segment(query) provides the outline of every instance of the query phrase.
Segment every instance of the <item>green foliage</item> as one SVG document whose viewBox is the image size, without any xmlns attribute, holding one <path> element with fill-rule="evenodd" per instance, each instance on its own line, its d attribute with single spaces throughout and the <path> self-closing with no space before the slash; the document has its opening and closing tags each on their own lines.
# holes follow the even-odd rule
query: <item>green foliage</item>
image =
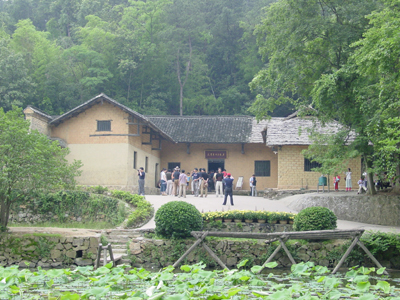
<svg viewBox="0 0 400 300">
<path fill-rule="evenodd" d="M 373 255 L 381 257 L 385 255 L 388 251 L 391 247 L 391 252 L 395 252 L 400 251 L 400 234 L 382 232 L 378 231 L 369 231 L 364 233 L 361 240 Z"/>
<path fill-rule="evenodd" d="M 293 230 L 298 231 L 302 231 L 323 230 L 329 230 L 336 229 L 337 225 L 336 222 L 337 218 L 333 212 L 327 208 L 323 207 L 317 207 L 311 207 L 304 209 L 298 213 L 294 220 Z"/>
<path fill-rule="evenodd" d="M 13 211 L 18 211 L 20 203 L 35 213 L 45 215 L 52 213 L 57 215 L 58 222 L 70 222 L 70 216 L 78 217 L 82 217 L 83 221 L 93 222 L 100 219 L 101 215 L 103 220 L 115 226 L 122 223 L 125 219 L 126 213 L 124 204 L 114 198 L 109 197 L 96 194 L 90 194 L 89 192 L 72 190 L 74 191 L 61 191 L 52 193 L 50 192 L 37 191 L 32 193 L 17 201 L 13 207 Z"/>
<path fill-rule="evenodd" d="M 182 83 L 184 114 L 243 114 L 254 98 L 254 94 L 249 90 L 248 83 L 263 65 L 257 50 L 253 29 L 263 16 L 262 9 L 275 0 L 234 1 L 228 0 L 211 1 L 163 0 L 139 1 L 102 1 L 18 0 L 14 1 L 1 1 L 1 24 L 0 39 L 8 42 L 11 36 L 12 43 L 0 52 L 1 80 L 5 95 L 3 103 L 10 107 L 10 102 L 20 105 L 31 104 L 51 114 L 60 114 L 103 92 L 131 108 L 147 114 L 173 114 L 179 111 L 180 90 L 178 76 Z M 231 105 L 224 105 L 228 100 Z"/>
<path fill-rule="evenodd" d="M 57 142 L 51 142 L 46 135 L 40 134 L 37 130 L 29 131 L 29 121 L 25 120 L 21 109 L 16 108 L 5 113 L 1 107 L 0 115 L 0 204 L 3 208 L 0 213 L 0 225 L 7 226 L 10 205 L 25 195 L 41 189 L 49 189 L 73 187 L 75 183 L 75 176 L 81 175 L 78 169 L 82 166 L 80 162 L 75 161 L 71 164 L 66 160 L 66 156 L 70 150 L 61 148 Z"/>
<path fill-rule="evenodd" d="M 130 192 L 115 190 L 113 190 L 112 193 L 113 196 L 126 202 L 132 205 L 135 209 L 128 217 L 126 227 L 133 227 L 138 226 L 149 220 L 152 216 L 154 212 L 154 209 L 150 202 L 146 201 L 144 196 L 142 196 L 135 194 L 131 194 Z"/>
<path fill-rule="evenodd" d="M 92 187 L 90 187 L 89 190 L 90 191 L 93 193 L 102 195 L 103 194 L 108 191 L 108 188 L 106 187 L 104 187 L 100 185 Z"/>
<path fill-rule="evenodd" d="M 156 234 L 166 238 L 183 238 L 190 237 L 190 231 L 197 231 L 202 229 L 203 221 L 201 213 L 197 210 L 195 206 L 186 202 L 180 201 L 173 201 L 165 204 L 160 207 L 157 211 L 155 216 L 155 220 L 156 228 L 155 227 Z"/>
<path fill-rule="evenodd" d="M 135 268 L 128 271 L 128 266 L 119 266 L 112 268 L 111 263 L 94 271 L 92 266 L 84 267 L 77 267 L 73 272 L 69 269 L 35 270 L 19 270 L 16 266 L 0 269 L 0 276 L 9 279 L 0 293 L 0 297 L 4 299 L 20 298 L 25 299 L 36 299 L 38 291 L 50 299 L 117 299 L 130 299 L 187 299 L 195 297 L 209 299 L 239 299 L 258 298 L 265 299 L 320 299 L 319 295 L 328 299 L 352 298 L 363 299 L 395 299 L 399 298 L 398 284 L 381 276 L 381 270 L 377 271 L 375 277 L 372 270 L 364 268 L 352 269 L 342 275 L 331 276 L 326 268 L 308 263 L 301 263 L 293 266 L 290 274 L 276 275 L 268 275 L 256 274 L 262 266 L 255 266 L 249 270 L 241 268 L 246 262 L 245 258 L 243 263 L 239 263 L 238 268 L 230 271 L 211 270 L 205 270 L 206 265 L 202 263 L 191 265 L 182 265 L 178 271 L 169 266 L 157 272 L 151 272 L 141 268 Z M 276 267 L 276 262 L 271 262 L 265 266 L 270 269 Z"/>
</svg>

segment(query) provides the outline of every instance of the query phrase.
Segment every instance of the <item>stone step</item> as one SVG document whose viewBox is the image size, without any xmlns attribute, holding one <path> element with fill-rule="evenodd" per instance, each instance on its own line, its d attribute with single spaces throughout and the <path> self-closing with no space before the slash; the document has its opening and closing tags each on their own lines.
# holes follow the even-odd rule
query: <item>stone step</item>
<svg viewBox="0 0 400 300">
<path fill-rule="evenodd" d="M 127 245 L 125 244 L 128 242 L 130 241 L 126 239 L 127 240 L 121 239 L 108 239 L 108 242 L 112 244 L 111 245 L 119 244 L 123 244 Z"/>
<path fill-rule="evenodd" d="M 124 254 L 128 253 L 126 250 L 126 249 L 113 249 L 113 253 L 126 253 Z"/>
<path fill-rule="evenodd" d="M 118 261 L 121 260 L 123 255 L 121 254 L 114 254 L 113 252 L 114 260 L 116 262 Z M 102 265 L 104 260 L 104 259 L 102 256 L 100 259 L 100 265 Z M 107 256 L 107 263 L 110 262 L 111 262 L 110 256 Z"/>
<path fill-rule="evenodd" d="M 136 236 L 132 236 L 120 234 L 114 234 L 110 235 L 107 235 L 107 239 L 123 239 L 128 240 L 134 238 L 136 238 Z"/>
<path fill-rule="evenodd" d="M 111 244 L 113 250 L 116 249 L 122 249 L 126 250 L 127 249 L 127 245 L 125 244 L 113 244 L 115 243 Z"/>
</svg>

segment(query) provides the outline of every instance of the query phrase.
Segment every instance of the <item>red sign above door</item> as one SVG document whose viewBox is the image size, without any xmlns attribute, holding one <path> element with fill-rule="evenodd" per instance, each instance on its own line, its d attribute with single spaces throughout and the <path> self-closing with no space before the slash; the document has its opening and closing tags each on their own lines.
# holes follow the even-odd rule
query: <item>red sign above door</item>
<svg viewBox="0 0 400 300">
<path fill-rule="evenodd" d="M 227 157 L 227 151 L 221 150 L 206 150 L 205 153 L 205 158 L 208 159 L 226 159 Z"/>
</svg>

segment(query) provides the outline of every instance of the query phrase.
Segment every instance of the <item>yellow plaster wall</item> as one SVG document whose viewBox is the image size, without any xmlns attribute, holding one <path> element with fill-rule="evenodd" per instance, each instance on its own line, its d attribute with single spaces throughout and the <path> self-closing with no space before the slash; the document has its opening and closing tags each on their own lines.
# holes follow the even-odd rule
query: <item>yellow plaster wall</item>
<svg viewBox="0 0 400 300">
<path fill-rule="evenodd" d="M 249 180 L 254 172 L 254 160 L 270 160 L 271 164 L 271 176 L 267 177 L 257 177 L 257 189 L 262 190 L 265 188 L 277 188 L 278 161 L 277 156 L 271 150 L 263 144 L 245 144 L 245 154 L 241 154 L 241 144 L 190 144 L 190 154 L 187 154 L 187 147 L 185 143 L 176 143 L 164 142 L 161 156 L 161 168 L 168 168 L 168 162 L 181 162 L 181 169 L 185 169 L 186 172 L 193 170 L 194 167 L 208 169 L 208 159 L 205 158 L 205 150 L 227 150 L 227 159 L 225 159 L 225 169 L 235 177 L 235 185 L 239 176 L 243 176 L 244 180 L 243 189 L 249 190 Z"/>
<path fill-rule="evenodd" d="M 146 157 L 148 157 L 148 168 L 146 171 L 145 186 L 150 187 L 156 187 L 156 179 L 158 183 L 159 177 L 159 173 L 161 172 L 160 165 L 159 151 L 151 151 L 150 153 L 145 150 L 139 148 L 129 144 L 128 147 L 128 159 L 127 157 L 128 165 L 127 169 L 128 181 L 129 185 L 134 186 L 138 186 L 138 181 L 137 170 L 141 167 L 145 168 Z M 134 156 L 134 151 L 138 152 L 137 153 L 137 164 L 136 169 L 133 168 Z M 158 163 L 158 169 L 156 174 L 155 172 L 155 167 Z M 153 155 L 157 153 L 159 155 Z"/>
<path fill-rule="evenodd" d="M 83 164 L 82 172 L 82 176 L 77 179 L 79 184 L 86 185 L 107 185 L 126 186 L 134 189 L 138 186 L 137 177 L 137 172 L 133 167 L 133 152 L 137 151 L 137 168 L 142 166 L 145 167 L 145 157 L 148 156 L 148 169 L 146 173 L 145 186 L 154 187 L 156 178 L 160 175 L 155 174 L 155 163 L 160 164 L 160 151 L 151 149 L 159 145 L 155 142 L 151 145 L 142 145 L 142 142 L 148 140 L 148 135 L 132 136 L 91 136 L 89 135 L 110 134 L 137 134 L 137 127 L 134 125 L 128 125 L 127 122 L 137 122 L 137 120 L 129 119 L 129 115 L 120 109 L 106 102 L 98 103 L 76 116 L 65 121 L 57 126 L 52 127 L 51 137 L 55 137 L 60 138 L 66 141 L 71 151 L 68 157 L 71 161 L 74 159 L 81 160 Z M 111 131 L 97 132 L 97 120 L 111 120 Z"/>
<path fill-rule="evenodd" d="M 118 185 L 125 186 L 129 185 L 127 173 L 128 171 L 127 165 L 128 151 L 128 144 L 69 144 L 70 153 L 67 157 L 68 161 L 81 160 L 83 164 L 81 176 L 76 178 L 79 185 Z"/>
<path fill-rule="evenodd" d="M 98 103 L 76 116 L 71 118 L 52 128 L 51 137 L 57 137 L 63 139 L 69 144 L 105 144 L 128 143 L 128 136 L 95 136 L 90 137 L 90 135 L 107 134 L 128 134 L 128 114 L 124 112 L 119 108 L 112 105 L 106 102 Z M 97 120 L 111 120 L 111 131 L 97 131 Z"/>
<path fill-rule="evenodd" d="M 278 173 L 278 189 L 298 189 L 302 188 L 315 189 L 317 188 L 318 179 L 321 175 L 321 173 L 315 172 L 304 172 L 304 157 L 301 152 L 303 149 L 307 149 L 307 146 L 283 146 L 278 152 L 278 164 L 279 168 Z M 358 189 L 357 183 L 361 175 L 361 161 L 359 158 L 350 160 L 348 167 L 352 168 L 352 181 L 353 189 Z M 339 189 L 345 189 L 345 173 L 340 174 L 341 178 L 339 185 Z M 329 177 L 330 183 L 330 188 L 333 189 L 333 176 Z"/>
</svg>

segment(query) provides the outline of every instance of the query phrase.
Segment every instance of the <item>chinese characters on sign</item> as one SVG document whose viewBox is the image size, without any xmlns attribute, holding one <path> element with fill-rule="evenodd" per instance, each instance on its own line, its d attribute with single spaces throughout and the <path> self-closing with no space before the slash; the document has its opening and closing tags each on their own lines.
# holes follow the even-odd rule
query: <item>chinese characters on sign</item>
<svg viewBox="0 0 400 300">
<path fill-rule="evenodd" d="M 205 158 L 208 159 L 226 159 L 227 157 L 227 151 L 221 150 L 213 150 L 215 151 L 210 150 L 206 150 L 205 153 Z"/>
</svg>

